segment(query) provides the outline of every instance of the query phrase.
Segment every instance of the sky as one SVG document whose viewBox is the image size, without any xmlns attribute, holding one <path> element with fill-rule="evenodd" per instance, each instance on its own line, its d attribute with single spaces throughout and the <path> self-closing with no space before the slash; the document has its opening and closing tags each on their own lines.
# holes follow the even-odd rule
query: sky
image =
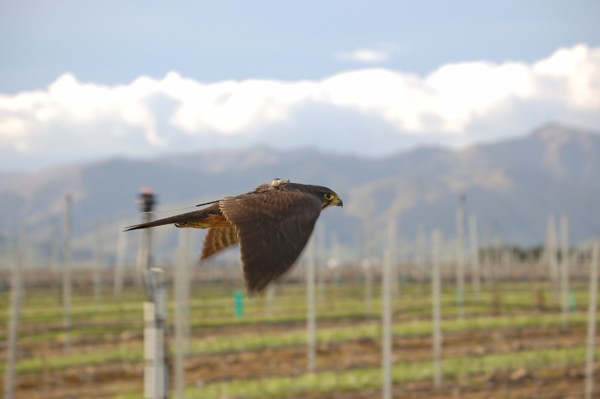
<svg viewBox="0 0 600 399">
<path fill-rule="evenodd" d="M 53 2 L 0 0 L 0 171 L 40 168 L 57 163 L 91 161 L 114 156 L 147 157 L 182 152 L 266 145 L 276 148 L 314 147 L 331 152 L 378 156 L 421 145 L 461 146 L 522 135 L 551 121 L 600 132 L 600 2 L 594 0 L 544 1 L 331 1 L 276 2 L 272 1 L 104 1 L 58 0 Z"/>
</svg>

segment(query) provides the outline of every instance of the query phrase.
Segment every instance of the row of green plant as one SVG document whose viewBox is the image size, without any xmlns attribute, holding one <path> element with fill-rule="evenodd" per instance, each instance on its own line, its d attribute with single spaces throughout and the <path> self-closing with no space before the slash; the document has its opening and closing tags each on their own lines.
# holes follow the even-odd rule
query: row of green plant
<svg viewBox="0 0 600 399">
<path fill-rule="evenodd" d="M 268 311 L 267 298 L 263 296 L 246 300 L 246 314 L 242 317 L 234 317 L 232 291 L 202 287 L 198 290 L 202 295 L 192 296 L 189 303 L 192 328 L 199 329 L 209 327 L 215 328 L 262 323 L 303 323 L 306 313 L 306 301 L 302 286 L 286 286 L 278 289 L 271 312 Z M 126 293 L 121 299 L 107 298 L 98 303 L 90 300 L 90 292 L 74 294 L 71 317 L 73 328 L 69 334 L 76 337 L 91 337 L 142 329 L 142 292 Z M 20 319 L 21 330 L 27 333 L 20 337 L 22 344 L 33 343 L 60 338 L 64 332 L 62 328 L 63 316 L 61 304 L 45 291 L 25 298 Z M 343 287 L 327 287 L 317 296 L 320 301 L 317 307 L 317 315 L 320 320 L 379 318 L 381 309 L 381 294 L 377 288 L 373 294 L 371 312 L 366 311 L 364 295 L 356 286 Z M 501 293 L 500 303 L 495 311 L 505 313 L 516 313 L 529 312 L 534 309 L 535 292 L 520 284 L 507 283 L 498 288 Z M 396 313 L 405 318 L 429 318 L 431 313 L 431 295 L 423 295 L 420 288 L 407 286 L 402 289 L 395 302 Z M 489 314 L 495 300 L 493 292 L 487 291 L 482 293 L 480 300 L 475 300 L 471 294 L 465 302 L 465 311 L 467 315 Z M 442 294 L 442 311 L 445 316 L 452 317 L 458 313 L 455 289 L 447 287 Z M 587 290 L 580 284 L 574 288 L 573 300 L 582 310 L 587 303 Z M 545 307 L 554 309 L 558 307 L 550 288 L 545 286 Z M 8 323 L 8 305 L 0 314 L 0 324 Z M 171 300 L 169 313 L 171 322 L 175 304 Z M 0 330 L 0 339 L 5 339 L 6 330 Z"/>
<path fill-rule="evenodd" d="M 204 399 L 241 396 L 248 399 L 262 398 L 300 397 L 304 394 L 326 394 L 357 391 L 368 389 L 377 389 L 381 387 L 383 378 L 381 367 L 369 367 L 352 369 L 341 371 L 327 371 L 296 376 L 281 376 L 223 381 L 208 383 L 201 386 L 190 386 L 185 393 L 185 398 L 200 398 Z M 459 356 L 444 358 L 442 362 L 443 379 L 450 380 L 467 375 L 476 376 L 500 370 L 509 371 L 519 369 L 534 370 L 544 368 L 571 366 L 581 364 L 585 357 L 585 348 L 579 347 L 528 350 L 508 353 L 493 353 L 476 357 L 468 356 Z M 414 381 L 433 380 L 433 362 L 428 360 L 407 363 L 400 362 L 393 365 L 392 373 L 393 383 L 399 385 Z M 118 395 L 119 399 L 138 398 L 140 393 Z M 597 349 L 596 356 L 600 353 Z"/>
<path fill-rule="evenodd" d="M 201 330 L 190 340 L 189 353 L 193 355 L 210 354 L 222 354 L 236 352 L 256 351 L 306 345 L 307 336 L 305 328 L 300 325 L 296 328 L 282 331 L 266 332 L 262 330 L 227 335 L 215 334 L 202 337 Z M 58 357 L 47 357 L 40 353 L 29 358 L 19 359 L 16 370 L 21 373 L 36 373 L 67 368 L 116 362 L 140 362 L 143 357 L 142 341 L 114 343 L 111 347 L 85 351 L 73 350 Z M 480 316 L 461 319 L 456 318 L 446 319 L 442 321 L 442 330 L 444 334 L 474 333 L 488 331 L 511 331 L 542 327 L 558 329 L 562 324 L 561 314 L 541 314 L 534 317 L 530 315 Z M 350 329 L 347 324 L 317 328 L 317 342 L 335 343 L 381 338 L 381 324 L 376 321 L 353 322 Z M 395 322 L 392 333 L 397 337 L 408 337 L 429 336 L 432 331 L 431 320 L 416 320 Z M 571 314 L 570 327 L 577 328 L 584 326 L 586 322 L 586 315 L 582 312 Z M 4 364 L 0 364 L 0 371 L 3 371 Z"/>
</svg>

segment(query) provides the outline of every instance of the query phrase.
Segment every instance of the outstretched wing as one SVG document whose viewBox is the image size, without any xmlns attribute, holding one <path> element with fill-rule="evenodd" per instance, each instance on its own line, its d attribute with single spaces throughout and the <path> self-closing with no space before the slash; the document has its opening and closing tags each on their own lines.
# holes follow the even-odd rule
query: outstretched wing
<svg viewBox="0 0 600 399">
<path fill-rule="evenodd" d="M 277 278 L 290 268 L 297 259 L 308 241 L 321 210 L 321 203 L 316 196 L 300 192 L 282 191 L 273 190 L 236 197 L 228 197 L 220 200 L 220 209 L 227 219 L 234 225 L 237 230 L 245 279 L 247 287 L 250 292 L 257 292 L 263 290 L 270 281 Z"/>
</svg>

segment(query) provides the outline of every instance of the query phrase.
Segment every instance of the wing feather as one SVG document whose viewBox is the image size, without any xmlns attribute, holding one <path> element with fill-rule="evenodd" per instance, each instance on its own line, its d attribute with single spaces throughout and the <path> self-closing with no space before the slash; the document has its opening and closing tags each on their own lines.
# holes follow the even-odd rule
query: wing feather
<svg viewBox="0 0 600 399">
<path fill-rule="evenodd" d="M 235 197 L 227 197 L 220 201 L 220 209 L 225 216 L 237 229 L 238 239 L 240 246 L 243 269 L 247 287 L 250 292 L 258 292 L 264 289 L 269 282 L 279 277 L 289 269 L 298 258 L 306 244 L 312 232 L 321 210 L 321 203 L 318 198 L 310 194 L 300 192 L 272 190 Z"/>
<path fill-rule="evenodd" d="M 205 237 L 201 256 L 201 260 L 204 260 L 227 248 L 232 245 L 236 244 L 238 242 L 238 238 L 236 230 L 233 226 L 228 227 L 217 227 L 209 229 Z"/>
</svg>

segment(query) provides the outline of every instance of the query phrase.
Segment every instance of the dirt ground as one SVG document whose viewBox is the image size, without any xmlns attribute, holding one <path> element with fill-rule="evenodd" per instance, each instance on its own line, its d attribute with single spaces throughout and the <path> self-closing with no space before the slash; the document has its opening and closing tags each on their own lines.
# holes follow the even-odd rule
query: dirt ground
<svg viewBox="0 0 600 399">
<path fill-rule="evenodd" d="M 583 398 L 584 382 L 584 373 L 582 365 L 558 369 L 550 367 L 527 370 L 522 368 L 472 375 L 465 379 L 445 380 L 441 389 L 435 389 L 430 381 L 413 382 L 394 385 L 394 398 L 459 398 L 472 399 L 495 398 L 561 398 Z M 139 392 L 142 398 L 143 366 L 141 362 L 133 364 L 118 363 L 48 372 L 35 375 L 21 375 L 17 376 L 16 398 L 47 399 L 70 398 L 102 398 L 115 397 L 124 392 Z M 305 373 L 307 360 L 305 346 L 295 346 L 265 350 L 188 356 L 186 367 L 186 384 L 191 385 L 201 385 L 219 381 L 301 375 Z M 478 356 L 489 353 L 505 353 L 521 350 L 551 348 L 567 348 L 574 345 L 583 345 L 585 338 L 585 328 L 571 328 L 567 333 L 557 328 L 540 327 L 526 330 L 467 332 L 444 336 L 443 356 Z M 319 344 L 317 351 L 317 372 L 328 370 L 341 371 L 358 368 L 377 368 L 381 363 L 381 342 L 377 339 L 363 339 L 345 342 Z M 394 339 L 394 362 L 421 361 L 431 359 L 431 337 L 402 337 Z M 323 394 L 302 394 L 303 398 L 318 399 L 333 398 L 381 398 L 381 389 L 369 390 Z M 108 342 L 76 342 L 73 350 L 94 344 L 95 348 L 114 345 L 111 339 L 102 338 Z M 130 344 L 141 345 L 141 335 L 129 335 L 119 338 Z M 62 347 L 45 347 L 45 356 L 61 356 Z M 302 328 L 292 325 L 272 327 L 284 330 Z M 232 327 L 222 334 L 235 334 L 240 327 Z M 600 388 L 600 369 L 595 372 L 597 377 L 596 385 Z M 291 393 L 289 397 L 298 397 Z"/>
</svg>

